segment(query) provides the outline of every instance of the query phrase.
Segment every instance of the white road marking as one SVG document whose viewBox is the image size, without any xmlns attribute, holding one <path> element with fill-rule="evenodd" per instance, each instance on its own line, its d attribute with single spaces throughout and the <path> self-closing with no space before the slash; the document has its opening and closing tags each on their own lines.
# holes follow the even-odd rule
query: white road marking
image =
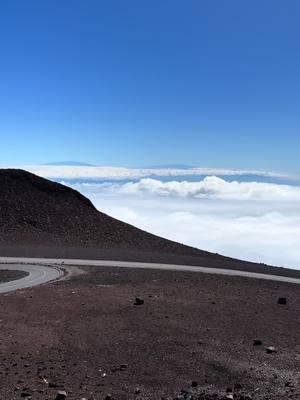
<svg viewBox="0 0 300 400">
<path fill-rule="evenodd" d="M 23 278 L 8 282 L 0 283 L 0 293 L 4 293 L 15 290 L 22 289 L 38 285 L 52 281 L 59 278 L 63 276 L 63 271 L 59 269 L 50 266 L 36 265 L 32 265 L 13 263 L 15 264 L 0 264 L 0 270 L 19 270 L 24 271 L 29 274 Z"/>
<path fill-rule="evenodd" d="M 204 267 L 184 265 L 131 262 L 119 261 L 97 260 L 67 259 L 33 258 L 0 257 L 0 268 L 5 269 L 9 267 L 12 269 L 19 269 L 29 272 L 30 276 L 11 283 L 6 283 L 0 284 L 0 293 L 11 290 L 15 290 L 21 288 L 34 286 L 43 283 L 56 279 L 62 276 L 62 271 L 58 268 L 52 268 L 48 265 L 55 267 L 67 267 L 68 265 L 85 266 L 97 266 L 152 269 L 194 272 L 220 275 L 235 276 L 257 279 L 261 279 L 289 283 L 300 284 L 300 279 L 296 278 L 274 275 L 245 271 L 240 271 L 229 269 L 223 269 Z M 42 277 L 36 275 L 38 271 L 42 272 Z"/>
</svg>

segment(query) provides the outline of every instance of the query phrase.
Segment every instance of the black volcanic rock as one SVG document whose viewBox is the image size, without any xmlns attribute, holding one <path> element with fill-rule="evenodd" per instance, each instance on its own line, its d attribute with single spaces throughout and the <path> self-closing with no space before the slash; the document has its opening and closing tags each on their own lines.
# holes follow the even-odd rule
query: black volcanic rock
<svg viewBox="0 0 300 400">
<path fill-rule="evenodd" d="M 89 200 L 78 192 L 66 186 L 39 177 L 23 170 L 9 169 L 1 169 L 0 174 L 0 245 L 6 246 L 19 245 L 36 245 L 75 246 L 109 248 L 118 247 L 135 250 L 158 251 L 192 255 L 209 254 L 150 234 L 98 211 Z"/>
</svg>

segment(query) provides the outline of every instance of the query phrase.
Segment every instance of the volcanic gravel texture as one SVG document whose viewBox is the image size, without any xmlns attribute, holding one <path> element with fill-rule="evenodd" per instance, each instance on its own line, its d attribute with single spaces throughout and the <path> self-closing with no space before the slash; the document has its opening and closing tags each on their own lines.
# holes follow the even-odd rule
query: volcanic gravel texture
<svg viewBox="0 0 300 400">
<path fill-rule="evenodd" d="M 23 170 L 7 169 L 0 169 L 0 256 L 15 256 L 94 259 L 104 259 L 196 265 L 220 268 L 226 268 L 300 277 L 299 271 L 276 268 L 264 265 L 242 261 L 207 252 L 158 237 L 115 219 L 98 211 L 89 200 L 78 192 L 63 185 L 41 178 Z"/>
<path fill-rule="evenodd" d="M 77 191 L 60 184 L 44 179 L 22 170 L 1 169 L 0 174 L 0 245 L 47 245 L 97 247 L 106 248 L 119 247 L 130 249 L 139 249 L 155 251 L 163 251 L 182 254 L 202 254 L 207 253 L 166 240 L 145 232 L 97 211 L 91 202 Z"/>
<path fill-rule="evenodd" d="M 0 399 L 18 400 L 27 393 L 37 400 L 55 399 L 57 389 L 66 390 L 69 400 L 87 399 L 102 400 L 109 394 L 115 400 L 136 399 L 170 400 L 177 399 L 223 399 L 233 392 L 234 399 L 275 400 L 300 399 L 300 286 L 261 280 L 194 273 L 100 267 L 84 267 L 85 274 L 78 275 L 68 280 L 0 296 Z M 145 300 L 143 305 L 134 305 L 136 297 Z M 287 304 L 278 304 L 278 297 L 286 297 Z M 266 348 L 273 345 L 276 351 L 268 353 Z M 255 339 L 261 341 L 261 345 L 253 345 Z"/>
</svg>

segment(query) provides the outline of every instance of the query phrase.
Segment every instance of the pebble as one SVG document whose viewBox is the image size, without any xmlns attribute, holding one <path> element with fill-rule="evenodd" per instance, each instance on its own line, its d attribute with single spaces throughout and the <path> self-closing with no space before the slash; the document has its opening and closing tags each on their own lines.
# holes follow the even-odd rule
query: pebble
<svg viewBox="0 0 300 400">
<path fill-rule="evenodd" d="M 29 399 L 27 398 L 31 398 L 31 393 L 27 392 L 22 392 L 21 395 L 21 397 Z"/>
<path fill-rule="evenodd" d="M 134 304 L 135 305 L 143 305 L 144 304 L 144 300 L 138 297 L 136 297 Z"/>
<path fill-rule="evenodd" d="M 268 354 L 275 353 L 277 352 L 276 348 L 273 346 L 268 346 L 270 347 L 266 347 L 266 351 Z"/>
<path fill-rule="evenodd" d="M 287 304 L 287 300 L 286 297 L 279 297 L 277 303 L 282 305 L 286 305 Z"/>
<path fill-rule="evenodd" d="M 58 391 L 56 396 L 55 400 L 65 400 L 67 396 L 67 395 L 66 391 Z"/>
</svg>

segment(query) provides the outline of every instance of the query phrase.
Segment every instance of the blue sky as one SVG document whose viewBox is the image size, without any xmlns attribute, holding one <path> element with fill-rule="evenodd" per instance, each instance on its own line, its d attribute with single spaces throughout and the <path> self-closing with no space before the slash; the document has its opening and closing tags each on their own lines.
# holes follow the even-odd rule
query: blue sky
<svg viewBox="0 0 300 400">
<path fill-rule="evenodd" d="M 0 26 L 1 61 L 0 66 L 0 112 L 1 164 L 34 163 L 65 160 L 79 160 L 98 164 L 136 166 L 176 163 L 182 163 L 211 167 L 264 169 L 300 173 L 299 151 L 300 145 L 300 4 L 298 0 L 253 0 L 248 2 L 237 0 L 180 1 L 176 0 L 46 1 L 7 1 L 1 3 Z"/>
</svg>

